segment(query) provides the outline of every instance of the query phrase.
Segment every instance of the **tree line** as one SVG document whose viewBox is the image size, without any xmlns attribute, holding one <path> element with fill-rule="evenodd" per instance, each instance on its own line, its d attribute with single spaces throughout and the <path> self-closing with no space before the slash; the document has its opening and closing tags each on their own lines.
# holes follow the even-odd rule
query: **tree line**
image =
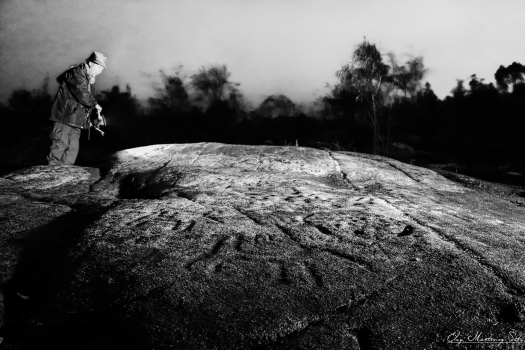
<svg viewBox="0 0 525 350">
<path fill-rule="evenodd" d="M 525 79 L 525 67 L 516 62 L 497 68 L 494 75 L 496 84 L 488 83 L 472 74 L 469 81 L 458 80 L 450 95 L 442 100 L 437 97 L 428 82 L 423 83 L 427 71 L 422 57 L 413 57 L 401 64 L 394 53 L 382 54 L 374 44 L 365 39 L 354 48 L 352 59 L 335 72 L 339 82 L 330 88 L 330 92 L 309 104 L 297 104 L 282 94 L 269 95 L 254 109 L 243 95 L 239 84 L 230 80 L 231 74 L 225 65 L 204 66 L 191 76 L 185 74 L 181 66 L 173 75 L 160 70 L 160 82 L 155 88 L 155 95 L 144 103 L 134 96 L 129 85 L 122 89 L 117 84 L 108 90 L 98 92 L 97 97 L 108 122 L 104 138 L 93 132 L 83 132 L 78 164 L 94 165 L 98 158 L 111 151 L 154 144 L 172 143 L 217 142 L 253 145 L 294 145 L 378 154 L 420 164 L 431 162 L 492 163 L 523 163 L 525 147 Z M 32 91 L 21 89 L 12 92 L 6 105 L 0 104 L 0 117 L 2 121 L 0 144 L 3 150 L 0 163 L 21 166 L 44 164 L 49 145 L 49 116 L 53 98 L 48 89 L 50 78 L 46 77 L 41 87 Z"/>
</svg>

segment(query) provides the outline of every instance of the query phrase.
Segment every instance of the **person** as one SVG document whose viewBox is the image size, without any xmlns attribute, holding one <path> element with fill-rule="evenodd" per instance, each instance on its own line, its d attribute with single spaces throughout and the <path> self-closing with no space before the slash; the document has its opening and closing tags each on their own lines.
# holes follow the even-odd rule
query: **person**
<svg viewBox="0 0 525 350">
<path fill-rule="evenodd" d="M 99 116 L 102 108 L 97 102 L 94 96 L 95 93 L 94 88 L 95 77 L 101 73 L 106 67 L 107 56 L 100 52 L 95 51 L 87 58 L 85 63 L 72 66 L 56 79 L 60 85 L 52 107 L 50 120 L 54 121 L 50 137 L 52 142 L 47 159 L 49 165 L 71 165 L 75 163 L 78 154 L 81 129 L 86 129 L 90 127 L 90 121 L 89 117 L 93 109 L 96 109 Z"/>
</svg>

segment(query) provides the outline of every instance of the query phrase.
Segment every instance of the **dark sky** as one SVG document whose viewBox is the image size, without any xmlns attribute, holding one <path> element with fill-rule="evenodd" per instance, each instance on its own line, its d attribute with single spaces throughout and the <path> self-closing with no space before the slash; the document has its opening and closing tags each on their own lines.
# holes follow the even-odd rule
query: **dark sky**
<svg viewBox="0 0 525 350">
<path fill-rule="evenodd" d="M 255 105 L 268 95 L 284 93 L 296 102 L 308 101 L 327 92 L 325 85 L 337 82 L 334 74 L 350 57 L 353 49 L 365 36 L 384 53 L 393 51 L 402 62 L 412 55 L 422 55 L 430 71 L 426 78 L 441 99 L 448 94 L 458 79 L 467 79 L 472 73 L 491 82 L 499 65 L 509 65 L 514 61 L 525 63 L 525 46 L 519 40 L 525 31 L 525 0 L 362 0 L 89 0 L 0 0 L 0 102 L 4 102 L 14 88 L 32 89 L 38 87 L 48 72 L 52 80 L 70 65 L 82 62 L 94 49 L 108 55 L 108 68 L 97 80 L 97 89 L 105 89 L 115 84 L 129 84 L 140 99 L 153 93 L 152 84 L 161 68 L 170 74 L 181 64 L 188 75 L 194 74 L 203 65 L 226 64 L 232 75 L 230 80 L 241 83 L 240 89 Z M 53 83 L 51 94 L 57 89 Z"/>
</svg>

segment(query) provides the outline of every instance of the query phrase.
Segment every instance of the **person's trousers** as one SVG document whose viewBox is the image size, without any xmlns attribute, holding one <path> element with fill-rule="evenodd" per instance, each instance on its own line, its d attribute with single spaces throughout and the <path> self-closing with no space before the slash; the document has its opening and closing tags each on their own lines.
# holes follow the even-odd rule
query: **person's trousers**
<svg viewBox="0 0 525 350">
<path fill-rule="evenodd" d="M 79 149 L 79 142 L 81 129 L 57 122 L 55 122 L 52 129 L 50 136 L 52 143 L 50 148 L 50 152 L 47 158 L 49 165 L 71 165 L 75 162 Z"/>
</svg>

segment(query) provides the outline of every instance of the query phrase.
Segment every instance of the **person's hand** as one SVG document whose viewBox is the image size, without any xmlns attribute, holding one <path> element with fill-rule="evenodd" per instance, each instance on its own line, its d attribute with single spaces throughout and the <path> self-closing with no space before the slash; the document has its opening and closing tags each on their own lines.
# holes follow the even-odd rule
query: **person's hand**
<svg viewBox="0 0 525 350">
<path fill-rule="evenodd" d="M 102 111 L 102 107 L 98 104 L 94 107 L 96 108 L 98 113 L 100 113 Z"/>
</svg>

